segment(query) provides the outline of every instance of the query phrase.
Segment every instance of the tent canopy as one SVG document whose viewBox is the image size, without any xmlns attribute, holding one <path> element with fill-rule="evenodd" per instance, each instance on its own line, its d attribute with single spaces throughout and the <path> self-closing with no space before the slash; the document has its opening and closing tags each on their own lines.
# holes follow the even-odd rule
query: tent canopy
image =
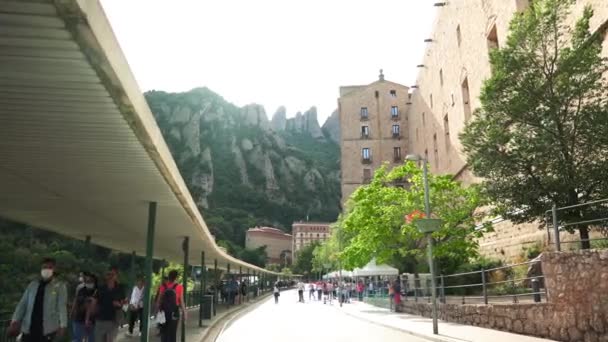
<svg viewBox="0 0 608 342">
<path fill-rule="evenodd" d="M 377 265 L 375 258 L 374 257 L 364 268 L 356 268 L 354 271 L 354 276 L 397 276 L 399 273 L 398 269 L 385 264 Z"/>
</svg>

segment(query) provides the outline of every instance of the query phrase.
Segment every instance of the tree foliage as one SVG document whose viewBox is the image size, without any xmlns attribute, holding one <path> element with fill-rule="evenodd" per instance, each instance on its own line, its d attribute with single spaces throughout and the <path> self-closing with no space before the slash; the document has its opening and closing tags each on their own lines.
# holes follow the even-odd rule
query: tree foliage
<svg viewBox="0 0 608 342">
<path fill-rule="evenodd" d="M 415 272 L 417 264 L 424 259 L 427 240 L 423 234 L 419 232 L 414 222 L 406 222 L 403 216 L 418 211 L 424 212 L 424 188 L 422 170 L 412 161 L 388 171 L 386 165 L 376 171 L 373 179 L 370 184 L 358 188 L 349 199 L 346 213 L 340 224 L 343 248 L 338 254 L 347 269 L 365 266 L 373 257 L 380 263 L 402 261 L 401 265 L 411 265 L 405 271 Z M 449 271 L 477 255 L 477 244 L 474 238 L 479 234 L 474 229 L 477 217 L 475 211 L 484 203 L 476 186 L 465 187 L 448 175 L 434 175 L 429 175 L 430 199 L 433 216 L 444 220 L 441 229 L 432 234 L 437 243 L 434 253 L 439 265 L 444 271 Z"/>
<path fill-rule="evenodd" d="M 313 251 L 320 245 L 317 243 L 313 243 L 303 247 L 299 250 L 293 266 L 294 273 L 302 275 L 305 277 L 307 277 L 311 275 L 313 271 Z"/>
<path fill-rule="evenodd" d="M 483 187 L 499 213 L 515 222 L 529 222 L 543 218 L 545 212 L 554 202 L 558 206 L 571 205 L 608 197 L 608 89 L 603 75 L 608 69 L 608 61 L 601 57 L 601 35 L 590 33 L 589 23 L 594 11 L 588 6 L 574 28 L 569 28 L 566 23 L 572 0 L 540 0 L 534 2 L 523 14 L 515 16 L 510 26 L 510 34 L 504 48 L 491 52 L 492 75 L 484 84 L 480 95 L 481 105 L 461 136 L 468 163 L 476 175 L 484 178 Z M 568 214 L 580 221 L 580 217 L 594 214 L 578 211 Z M 587 226 L 579 226 L 581 238 L 588 238 Z"/>
</svg>

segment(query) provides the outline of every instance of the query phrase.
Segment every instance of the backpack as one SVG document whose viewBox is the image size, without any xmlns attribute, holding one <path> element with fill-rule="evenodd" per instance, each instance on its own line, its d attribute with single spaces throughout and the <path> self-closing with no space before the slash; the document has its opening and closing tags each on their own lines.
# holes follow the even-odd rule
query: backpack
<svg viewBox="0 0 608 342">
<path fill-rule="evenodd" d="M 172 287 L 168 287 L 167 285 L 163 285 L 166 286 L 161 299 L 160 309 L 165 312 L 165 317 L 168 319 L 172 318 L 175 319 L 179 314 L 177 302 L 177 293 L 176 289 L 178 285 L 176 282 Z"/>
</svg>

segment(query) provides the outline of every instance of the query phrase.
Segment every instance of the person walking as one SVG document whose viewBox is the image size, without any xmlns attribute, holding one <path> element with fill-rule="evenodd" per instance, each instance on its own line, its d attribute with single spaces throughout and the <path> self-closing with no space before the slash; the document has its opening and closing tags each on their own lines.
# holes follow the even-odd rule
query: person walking
<svg viewBox="0 0 608 342">
<path fill-rule="evenodd" d="M 358 285 L 357 283 L 358 300 L 362 302 L 363 301 L 363 297 L 364 287 L 363 281 L 359 280 Z"/>
<path fill-rule="evenodd" d="M 184 321 L 187 320 L 187 314 L 183 297 L 184 289 L 182 285 L 176 282 L 179 273 L 175 270 L 169 272 L 167 282 L 160 287 L 159 292 L 159 296 L 157 306 L 159 310 L 158 314 L 164 314 L 165 318 L 165 322 L 161 328 L 161 342 L 176 342 L 177 329 L 180 318 L 180 310 L 181 312 L 181 317 Z"/>
<path fill-rule="evenodd" d="M 400 311 L 401 293 L 401 284 L 399 276 L 398 276 L 394 283 L 393 288 L 394 302 L 395 312 L 399 312 Z"/>
<path fill-rule="evenodd" d="M 73 342 L 80 342 L 87 341 L 91 342 L 94 341 L 94 322 L 92 319 L 87 325 L 87 313 L 90 309 L 97 291 L 97 280 L 95 276 L 87 272 L 83 272 L 83 282 L 84 286 L 79 289 L 75 296 L 72 306 L 71 315 L 73 327 Z"/>
<path fill-rule="evenodd" d="M 318 301 L 321 301 L 322 299 L 322 294 L 323 288 L 325 285 L 325 283 L 319 282 L 316 284 L 317 294 Z"/>
<path fill-rule="evenodd" d="M 24 292 L 13 314 L 8 331 L 9 335 L 15 336 L 22 332 L 22 342 L 40 342 L 51 341 L 56 337 L 63 337 L 68 324 L 67 309 L 67 288 L 64 283 L 55 278 L 56 261 L 51 258 L 46 258 L 42 261 L 40 278 L 29 283 Z"/>
<path fill-rule="evenodd" d="M 278 304 L 280 294 L 280 290 L 279 287 L 278 282 L 274 284 L 273 293 L 274 294 L 275 304 Z"/>
<path fill-rule="evenodd" d="M 309 283 L 309 301 L 311 301 L 315 299 L 315 287 L 314 283 Z"/>
<path fill-rule="evenodd" d="M 245 280 L 241 280 L 240 290 L 241 296 L 241 303 L 244 303 L 246 300 L 247 302 L 247 281 Z"/>
<path fill-rule="evenodd" d="M 142 277 L 139 277 L 137 280 L 135 285 L 132 290 L 129 302 L 129 326 L 127 336 L 134 336 L 133 332 L 135 324 L 139 319 L 139 327 L 138 336 L 140 336 L 143 328 L 143 309 L 144 287 L 144 281 Z"/>
<path fill-rule="evenodd" d="M 126 296 L 124 288 L 118 283 L 118 272 L 116 268 L 110 268 L 105 275 L 105 284 L 100 286 L 94 297 L 93 303 L 90 307 L 86 317 L 86 324 L 87 328 L 92 328 L 92 322 L 95 321 L 94 330 L 94 339 L 98 342 L 112 342 L 116 340 L 119 326 L 121 322 L 120 312 L 123 306 L 126 302 Z"/>
<path fill-rule="evenodd" d="M 304 293 L 305 285 L 302 283 L 304 282 L 299 281 L 297 285 L 298 292 L 298 296 L 299 298 L 298 302 L 304 303 Z"/>
</svg>

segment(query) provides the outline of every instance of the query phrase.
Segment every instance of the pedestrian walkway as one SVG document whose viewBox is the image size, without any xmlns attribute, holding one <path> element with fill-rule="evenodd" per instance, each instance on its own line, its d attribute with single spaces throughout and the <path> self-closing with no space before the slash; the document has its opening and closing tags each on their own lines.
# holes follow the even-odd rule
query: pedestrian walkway
<svg viewBox="0 0 608 342">
<path fill-rule="evenodd" d="M 423 317 L 400 313 L 394 313 L 387 309 L 378 307 L 364 303 L 353 301 L 352 304 L 347 304 L 342 307 L 336 307 L 335 310 L 340 310 L 349 315 L 390 328 L 399 330 L 420 337 L 433 341 L 442 342 L 516 342 L 548 342 L 552 340 L 533 337 L 473 326 L 465 325 L 449 322 L 439 321 L 439 335 L 432 335 L 432 319 Z"/>
<path fill-rule="evenodd" d="M 216 314 L 212 319 L 203 319 L 202 324 L 202 328 L 198 326 L 199 320 L 199 307 L 193 307 L 188 309 L 188 318 L 186 322 L 186 341 L 191 341 L 195 342 L 204 341 L 211 327 L 216 323 L 224 318 L 228 315 L 234 312 L 245 308 L 255 304 L 268 298 L 269 293 L 265 293 L 245 303 L 238 305 L 227 306 L 226 304 L 218 304 Z M 123 342 L 138 341 L 140 337 L 131 337 L 126 335 L 127 330 L 126 326 L 120 329 L 117 342 Z M 149 340 L 155 342 L 160 342 L 160 337 L 157 329 L 154 325 L 151 329 L 150 338 Z M 181 328 L 181 324 L 177 334 L 177 339 L 180 340 Z M 137 327 L 136 325 L 135 331 L 137 331 Z"/>
</svg>

